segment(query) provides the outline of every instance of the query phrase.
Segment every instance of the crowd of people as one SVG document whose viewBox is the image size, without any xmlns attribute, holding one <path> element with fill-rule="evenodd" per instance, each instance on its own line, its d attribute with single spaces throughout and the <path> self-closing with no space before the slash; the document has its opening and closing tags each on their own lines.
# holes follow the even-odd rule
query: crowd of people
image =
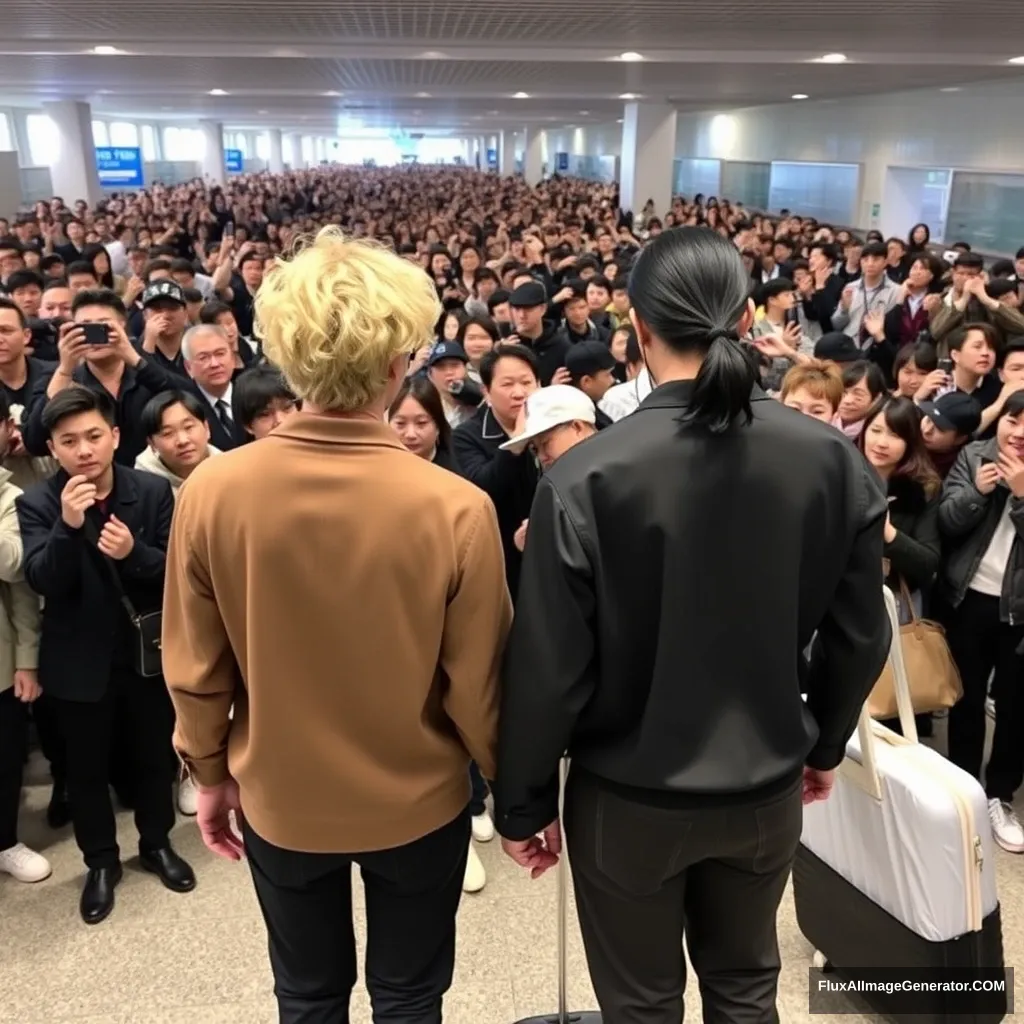
<svg viewBox="0 0 1024 1024">
<path fill-rule="evenodd" d="M 56 198 L 0 222 L 0 425 L 4 666 L 0 676 L 0 871 L 28 883 L 50 876 L 47 859 L 18 841 L 17 817 L 31 722 L 54 777 L 47 818 L 54 830 L 71 824 L 87 870 L 79 908 L 87 924 L 107 918 L 121 874 L 114 808 L 134 810 L 141 865 L 178 893 L 195 887 L 195 872 L 169 843 L 176 812 L 199 815 L 210 848 L 237 857 L 226 737 L 257 760 L 270 743 L 299 743 L 329 778 L 342 760 L 364 787 L 349 794 L 353 830 L 332 832 L 294 792 L 242 773 L 246 847 L 269 928 L 280 999 L 298 1021 L 311 991 L 327 986 L 325 956 L 341 956 L 284 896 L 297 870 L 281 849 L 343 854 L 328 870 L 348 871 L 354 853 L 402 848 L 414 864 L 460 869 L 446 906 L 487 884 L 474 844 L 495 838 L 488 788 L 497 773 L 498 828 L 516 862 L 538 874 L 557 859 L 561 835 L 550 831 L 552 754 L 560 755 L 589 692 L 562 693 L 554 706 L 511 695 L 516 717 L 545 716 L 530 751 L 492 753 L 497 694 L 488 690 L 483 711 L 471 695 L 495 679 L 513 600 L 518 630 L 544 635 L 543 615 L 578 633 L 587 615 L 580 596 L 594 574 L 580 496 L 544 486 L 565 455 L 605 433 L 606 492 L 587 490 L 586 502 L 622 502 L 632 456 L 625 446 L 662 443 L 633 423 L 701 396 L 679 396 L 676 362 L 702 328 L 702 355 L 758 382 L 757 396 L 829 425 L 833 464 L 821 473 L 866 474 L 887 496 L 878 569 L 911 613 L 942 621 L 964 688 L 948 717 L 948 757 L 985 784 L 994 839 L 1005 851 L 1024 853 L 1024 831 L 1011 803 L 1024 778 L 1024 254 L 990 263 L 960 242 L 937 254 L 923 223 L 899 239 L 835 228 L 786 211 L 772 217 L 716 197 L 675 198 L 670 210 L 621 211 L 615 186 L 557 177 L 538 185 L 459 168 L 332 168 L 115 194 L 94 208 Z M 324 503 L 344 501 L 372 466 L 383 489 L 361 514 L 420 552 L 419 588 L 446 594 L 462 636 L 445 631 L 438 670 L 428 618 L 409 619 L 410 649 L 374 651 L 407 686 L 410 706 L 345 705 L 372 735 L 376 713 L 390 715 L 439 774 L 417 778 L 410 763 L 382 778 L 362 742 L 347 734 L 340 753 L 324 723 L 290 740 L 249 716 L 249 702 L 288 675 L 287 652 L 272 656 L 274 606 L 331 608 L 331 599 L 294 591 L 275 551 L 280 494 L 311 535 L 307 552 L 286 554 L 311 568 L 323 554 L 312 538 Z M 445 469 L 452 482 L 434 486 L 460 510 L 454 537 L 395 488 L 411 472 L 408 454 Z M 241 625 L 228 578 L 239 566 L 268 593 L 263 638 Z M 672 249 L 678 236 L 729 279 L 728 322 L 715 315 L 697 265 Z M 375 595 L 412 581 L 373 579 L 375 547 L 347 546 L 345 572 Z M 626 952 L 598 952 L 602 899 L 593 888 L 582 920 L 591 966 Z M 391 985 L 419 939 L 415 930 L 373 967 Z M 813 793 L 826 794 L 836 759 L 807 744 Z M 435 937 L 427 987 L 438 1001 L 446 986 L 446 934 Z M 325 456 L 335 444 L 368 446 L 378 460 L 334 466 Z M 457 785 L 437 765 L 455 746 L 473 760 Z M 704 428 L 717 435 L 735 422 L 705 396 Z M 265 514 L 259 531 L 233 504 L 245 487 Z M 574 566 L 567 580 L 529 553 L 545 546 Z M 621 997 L 611 976 L 641 968 L 603 962 L 608 1006 Z M 512 645 L 512 677 L 546 673 Z M 267 440 L 259 482 L 251 482 L 252 443 Z M 451 590 L 448 560 L 457 548 L 465 591 Z M 771 976 L 778 958 L 763 946 L 749 955 Z M 330 425 L 335 408 L 376 421 Z M 613 561 L 620 536 L 600 537 L 601 558 Z M 401 820 L 374 815 L 374 802 L 404 808 Z M 995 718 L 991 756 L 983 766 L 987 712 Z M 604 799 L 590 781 L 580 783 L 580 804 Z M 196 474 L 208 461 L 240 448 L 248 453 Z M 360 655 L 345 653 L 341 675 L 358 674 Z M 756 516 L 736 528 L 757 545 Z M 370 637 L 381 628 L 345 606 Z M 400 863 L 373 862 L 371 872 L 402 872 Z M 496 564 L 506 586 L 482 587 Z M 616 520 L 618 530 L 644 532 L 638 521 Z M 425 737 L 446 714 L 450 733 Z M 281 826 L 277 801 L 294 802 Z M 324 644 L 308 623 L 308 646 Z"/>
</svg>

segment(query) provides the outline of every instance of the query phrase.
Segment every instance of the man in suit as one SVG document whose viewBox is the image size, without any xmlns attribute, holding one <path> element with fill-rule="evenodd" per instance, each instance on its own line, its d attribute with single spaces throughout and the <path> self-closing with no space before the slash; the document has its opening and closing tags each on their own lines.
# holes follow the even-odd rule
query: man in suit
<svg viewBox="0 0 1024 1024">
<path fill-rule="evenodd" d="M 38 681 L 52 702 L 66 749 L 69 793 L 75 836 L 88 870 L 79 905 L 82 919 L 92 925 L 106 919 L 114 905 L 114 890 L 122 875 L 114 813 L 109 793 L 111 752 L 115 744 L 126 743 L 130 752 L 141 866 L 174 892 L 189 892 L 196 883 L 191 867 L 170 847 L 169 834 L 175 820 L 172 798 L 174 767 L 168 753 L 174 717 L 162 677 L 142 677 L 136 660 L 142 637 L 124 605 L 125 596 L 140 617 L 161 609 L 167 547 L 174 504 L 169 483 L 159 477 L 115 464 L 114 454 L 119 442 L 112 399 L 102 391 L 76 386 L 62 390 L 47 405 L 42 417 L 51 452 L 62 467 L 55 477 L 36 485 L 15 500 L 24 549 L 24 575 L 30 587 L 44 599 Z"/>
<path fill-rule="evenodd" d="M 199 324 L 189 329 L 183 338 L 182 349 L 186 369 L 193 383 L 194 390 L 206 410 L 211 442 L 219 451 L 227 451 L 246 443 L 248 438 L 243 426 L 235 421 L 232 402 L 233 378 L 235 366 L 235 353 L 225 330 L 214 324 Z"/>
</svg>

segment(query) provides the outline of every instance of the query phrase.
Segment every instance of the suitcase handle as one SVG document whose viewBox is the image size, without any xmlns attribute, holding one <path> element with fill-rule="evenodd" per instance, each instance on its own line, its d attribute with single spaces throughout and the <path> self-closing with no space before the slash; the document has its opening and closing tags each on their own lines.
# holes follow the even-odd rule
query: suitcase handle
<svg viewBox="0 0 1024 1024">
<path fill-rule="evenodd" d="M 838 769 L 860 788 L 877 800 L 881 800 L 883 795 L 875 757 L 875 743 L 887 735 L 895 737 L 893 733 L 870 717 L 868 701 L 864 702 L 858 720 L 858 732 L 861 760 L 857 761 L 847 755 Z M 892 636 L 889 658 L 893 670 L 894 688 L 903 737 L 909 744 L 918 744 L 918 738 L 900 636 L 898 608 L 893 594 L 887 587 L 883 587 L 883 597 L 891 624 Z"/>
</svg>

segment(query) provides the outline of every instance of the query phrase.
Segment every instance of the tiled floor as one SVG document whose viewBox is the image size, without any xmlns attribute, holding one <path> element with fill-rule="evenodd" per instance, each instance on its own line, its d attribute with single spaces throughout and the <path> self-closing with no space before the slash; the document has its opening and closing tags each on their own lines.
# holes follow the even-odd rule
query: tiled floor
<svg viewBox="0 0 1024 1024">
<path fill-rule="evenodd" d="M 128 862 L 113 916 L 100 926 L 86 927 L 76 915 L 82 867 L 70 833 L 50 834 L 42 817 L 48 790 L 42 785 L 29 787 L 22 838 L 51 857 L 55 874 L 34 888 L 0 877 L 0 1023 L 15 1024 L 271 1024 L 277 1019 L 261 921 L 246 868 L 216 859 L 203 849 L 193 822 L 181 820 L 174 834 L 175 847 L 196 867 L 200 885 L 191 895 L 172 894 L 132 865 L 134 831 L 128 815 L 121 815 L 121 845 Z M 459 953 L 454 986 L 446 1002 L 446 1024 L 508 1024 L 528 1015 L 553 1011 L 556 1003 L 556 900 L 552 874 L 534 883 L 501 855 L 497 841 L 479 848 L 490 880 L 482 893 L 464 898 L 460 912 Z M 780 1014 L 783 1022 L 807 1021 L 807 971 L 812 951 L 797 929 L 788 892 L 778 917 L 783 966 L 780 988 Z M 1000 853 L 997 863 L 1007 965 L 1024 964 L 1024 859 Z M 595 1007 L 575 922 L 570 925 L 569 973 L 570 1003 L 581 1010 Z M 370 1022 L 366 991 L 355 993 L 353 1022 Z M 699 999 L 692 984 L 687 999 L 687 1020 L 699 1020 Z M 860 1024 L 873 1018 L 849 1014 L 835 1019 L 846 1024 Z"/>
</svg>

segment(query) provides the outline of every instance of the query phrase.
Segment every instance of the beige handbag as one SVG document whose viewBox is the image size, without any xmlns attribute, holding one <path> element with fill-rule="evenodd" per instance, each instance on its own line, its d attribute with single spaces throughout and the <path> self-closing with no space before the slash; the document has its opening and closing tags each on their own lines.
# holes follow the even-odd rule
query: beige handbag
<svg viewBox="0 0 1024 1024">
<path fill-rule="evenodd" d="M 961 698 L 963 692 L 960 674 L 947 645 L 943 627 L 936 622 L 918 617 L 905 581 L 901 577 L 900 584 L 901 595 L 912 621 L 900 627 L 900 641 L 907 674 L 914 712 L 923 713 L 951 707 Z M 887 663 L 869 696 L 868 707 L 871 718 L 883 720 L 897 718 L 898 712 L 891 663 Z"/>
</svg>

